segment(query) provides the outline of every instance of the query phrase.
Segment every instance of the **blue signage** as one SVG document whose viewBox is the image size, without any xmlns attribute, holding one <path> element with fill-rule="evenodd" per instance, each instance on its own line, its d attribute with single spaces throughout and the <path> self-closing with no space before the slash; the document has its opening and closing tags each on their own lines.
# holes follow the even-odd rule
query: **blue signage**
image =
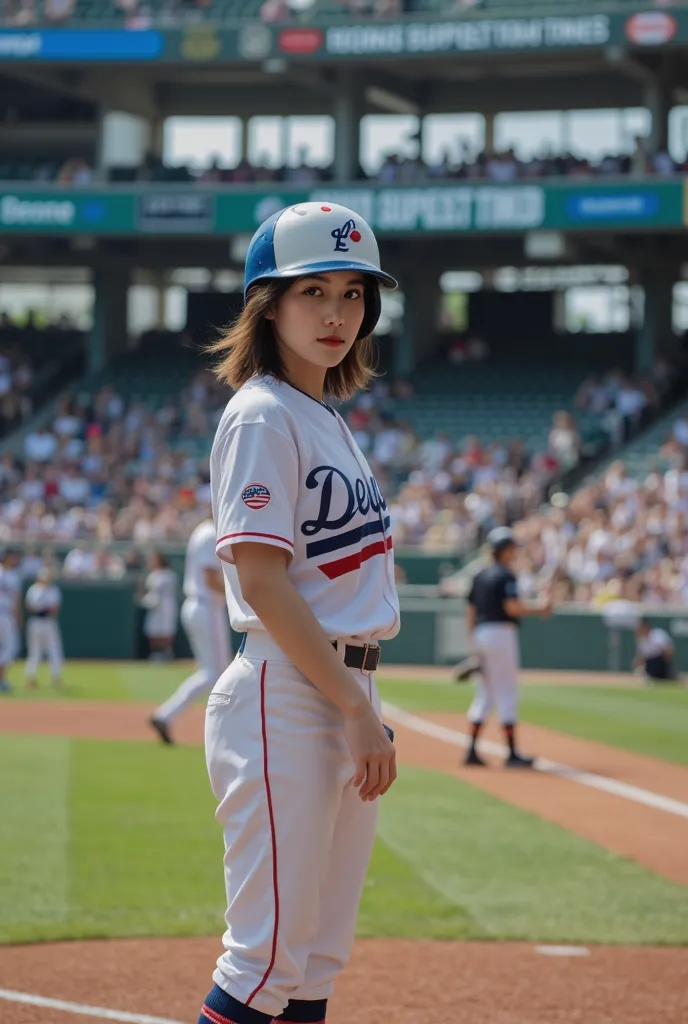
<svg viewBox="0 0 688 1024">
<path fill-rule="evenodd" d="M 57 61 L 64 60 L 85 61 L 153 60 L 161 56 L 164 46 L 164 38 L 161 32 L 150 30 L 98 29 L 71 30 L 65 29 L 33 30 L 0 30 L 0 60 L 34 60 Z"/>
<path fill-rule="evenodd" d="M 616 192 L 606 190 L 567 197 L 565 205 L 566 213 L 571 221 L 584 222 L 617 220 L 626 222 L 630 220 L 650 220 L 656 216 L 659 210 L 660 202 L 657 192 L 641 190 Z"/>
</svg>

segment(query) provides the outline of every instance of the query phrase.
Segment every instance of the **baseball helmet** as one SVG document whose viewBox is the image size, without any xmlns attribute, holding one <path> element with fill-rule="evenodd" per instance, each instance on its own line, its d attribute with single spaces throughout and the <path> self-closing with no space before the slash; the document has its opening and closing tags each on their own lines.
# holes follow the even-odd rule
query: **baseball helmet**
<svg viewBox="0 0 688 1024">
<path fill-rule="evenodd" d="M 381 310 L 380 286 L 390 289 L 397 288 L 397 281 L 381 269 L 378 245 L 372 230 L 365 220 L 352 210 L 339 204 L 324 201 L 303 203 L 280 210 L 264 221 L 250 242 L 245 262 L 244 301 L 255 283 L 268 279 L 293 279 L 306 274 L 348 270 L 361 272 L 373 279 L 365 290 L 365 314 L 358 337 L 365 337 L 373 331 L 379 319 Z"/>
<path fill-rule="evenodd" d="M 508 547 L 516 545 L 516 540 L 513 531 L 507 527 L 497 527 L 489 532 L 487 539 L 488 544 L 494 554 L 498 555 Z"/>
</svg>

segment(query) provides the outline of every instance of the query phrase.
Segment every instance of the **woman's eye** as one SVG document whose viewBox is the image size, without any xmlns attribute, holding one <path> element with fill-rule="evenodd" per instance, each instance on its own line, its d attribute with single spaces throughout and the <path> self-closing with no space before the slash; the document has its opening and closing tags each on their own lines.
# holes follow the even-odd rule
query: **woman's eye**
<svg viewBox="0 0 688 1024">
<path fill-rule="evenodd" d="M 348 292 L 346 297 L 352 299 L 356 300 L 360 298 L 362 293 L 357 289 L 353 289 Z"/>
<path fill-rule="evenodd" d="M 304 290 L 304 294 L 307 295 L 312 296 L 318 293 L 321 290 L 315 286 L 310 286 Z"/>
</svg>

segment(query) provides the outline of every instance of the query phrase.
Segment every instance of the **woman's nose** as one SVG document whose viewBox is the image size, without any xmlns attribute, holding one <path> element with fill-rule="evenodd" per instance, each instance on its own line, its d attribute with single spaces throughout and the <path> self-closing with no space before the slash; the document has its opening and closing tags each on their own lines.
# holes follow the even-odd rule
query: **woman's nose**
<svg viewBox="0 0 688 1024">
<path fill-rule="evenodd" d="M 327 324 L 331 326 L 339 326 L 343 324 L 344 320 L 343 314 L 340 305 L 334 305 L 327 311 L 325 319 Z"/>
</svg>

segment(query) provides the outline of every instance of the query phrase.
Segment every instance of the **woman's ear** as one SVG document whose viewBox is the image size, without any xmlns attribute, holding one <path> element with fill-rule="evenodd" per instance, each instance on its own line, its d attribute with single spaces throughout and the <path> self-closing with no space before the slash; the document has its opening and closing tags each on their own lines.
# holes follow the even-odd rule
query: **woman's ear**
<svg viewBox="0 0 688 1024">
<path fill-rule="evenodd" d="M 264 314 L 264 318 L 267 320 L 274 320 L 275 318 L 275 313 L 274 309 L 270 309 Z"/>
</svg>

